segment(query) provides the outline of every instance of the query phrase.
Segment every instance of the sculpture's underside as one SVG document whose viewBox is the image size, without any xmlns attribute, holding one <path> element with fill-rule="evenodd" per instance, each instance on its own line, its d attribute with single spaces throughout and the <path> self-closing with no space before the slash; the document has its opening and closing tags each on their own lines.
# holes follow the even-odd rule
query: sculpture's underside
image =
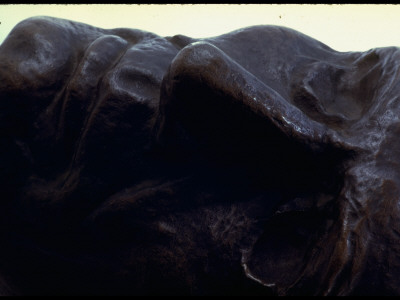
<svg viewBox="0 0 400 300">
<path fill-rule="evenodd" d="M 0 216 L 1 224 L 0 293 L 30 295 L 181 295 L 400 295 L 400 101 L 400 48 L 378 48 L 363 52 L 338 52 L 311 38 L 288 28 L 273 26 L 250 27 L 213 38 L 195 39 L 180 35 L 164 38 L 148 32 L 130 29 L 102 29 L 66 20 L 38 16 L 19 23 L 0 46 L 0 181 L 1 189 Z"/>
</svg>

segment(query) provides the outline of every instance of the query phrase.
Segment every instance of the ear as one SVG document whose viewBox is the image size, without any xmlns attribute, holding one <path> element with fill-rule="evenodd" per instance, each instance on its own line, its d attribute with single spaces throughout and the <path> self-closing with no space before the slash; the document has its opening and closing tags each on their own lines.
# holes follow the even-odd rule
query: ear
<svg viewBox="0 0 400 300">
<path fill-rule="evenodd" d="M 212 161 L 214 166 L 225 167 L 234 165 L 242 167 L 264 187 L 275 187 L 285 196 L 283 202 L 274 204 L 276 211 L 265 223 L 264 232 L 252 248 L 244 251 L 242 262 L 244 270 L 249 277 L 276 290 L 277 294 L 284 294 L 302 280 L 301 288 L 296 287 L 298 293 L 314 291 L 314 287 L 309 285 L 314 280 L 322 283 L 322 277 L 327 276 L 320 268 L 343 250 L 337 241 L 331 239 L 341 228 L 341 206 L 338 195 L 342 188 L 341 164 L 353 149 L 352 145 L 340 137 L 334 128 L 329 127 L 332 123 L 329 118 L 312 118 L 290 100 L 286 99 L 232 59 L 216 46 L 206 42 L 196 42 L 185 47 L 174 59 L 162 82 L 160 109 L 154 130 L 156 143 L 180 158 L 185 157 L 190 160 Z M 326 124 L 318 120 L 328 120 Z M 325 113 L 321 107 L 319 113 Z"/>
</svg>

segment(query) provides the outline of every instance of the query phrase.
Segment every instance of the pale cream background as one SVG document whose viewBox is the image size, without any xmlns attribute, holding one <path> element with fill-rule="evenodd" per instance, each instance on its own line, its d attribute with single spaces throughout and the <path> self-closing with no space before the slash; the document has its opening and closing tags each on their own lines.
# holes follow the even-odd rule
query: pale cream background
<svg viewBox="0 0 400 300">
<path fill-rule="evenodd" d="M 53 4 L 47 5 L 4 5 L 0 6 L 0 43 L 4 40 L 13 27 L 20 21 L 31 16 L 46 15 L 78 21 L 104 28 L 128 27 L 150 31 L 162 36 L 182 34 L 197 38 L 219 35 L 237 29 L 248 26 L 264 24 L 269 25 L 279 25 L 292 28 L 319 40 L 338 51 L 365 51 L 371 48 L 390 46 L 400 46 L 400 5 L 391 5 L 381 4 L 377 5 L 363 4 L 324 5 L 282 4 L 240 4 L 227 5 L 206 4 L 182 5 L 172 4 L 140 5 L 136 4 L 124 5 L 111 5 L 99 4 L 95 5 L 69 4 L 57 5 Z"/>
</svg>

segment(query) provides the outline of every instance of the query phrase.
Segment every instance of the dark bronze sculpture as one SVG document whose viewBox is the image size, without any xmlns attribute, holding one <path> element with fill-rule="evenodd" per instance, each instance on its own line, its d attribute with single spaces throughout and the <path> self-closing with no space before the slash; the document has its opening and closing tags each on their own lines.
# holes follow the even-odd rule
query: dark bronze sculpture
<svg viewBox="0 0 400 300">
<path fill-rule="evenodd" d="M 365 52 L 338 52 L 315 40 L 291 29 L 274 26 L 259 26 L 246 28 L 213 38 L 195 39 L 180 35 L 164 38 L 148 32 L 130 29 L 107 30 L 61 19 L 37 17 L 19 23 L 0 46 L 1 235 L 0 294 L 31 295 L 398 295 L 400 291 L 400 142 L 400 106 L 400 51 L 397 47 L 371 49 Z"/>
</svg>

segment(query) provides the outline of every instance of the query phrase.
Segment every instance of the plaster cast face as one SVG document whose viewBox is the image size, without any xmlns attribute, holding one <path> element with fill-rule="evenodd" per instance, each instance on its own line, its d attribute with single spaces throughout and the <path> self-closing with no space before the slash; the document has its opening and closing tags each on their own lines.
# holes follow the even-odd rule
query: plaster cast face
<svg viewBox="0 0 400 300">
<path fill-rule="evenodd" d="M 5 293 L 36 294 L 123 294 L 202 295 L 225 294 L 288 295 L 331 295 L 398 294 L 397 242 L 399 190 L 398 157 L 398 48 L 378 48 L 365 52 L 338 52 L 311 38 L 291 29 L 277 26 L 254 26 L 211 38 L 195 39 L 181 35 L 166 37 L 134 29 L 104 29 L 60 19 L 43 17 L 29 19 L 17 25 L 0 47 L 0 91 L 1 157 L 5 158 L 0 175 L 5 198 L 2 202 L 2 213 L 4 249 L 0 269 L 5 278 L 1 286 Z M 40 269 L 41 278 L 29 275 Z"/>
</svg>

